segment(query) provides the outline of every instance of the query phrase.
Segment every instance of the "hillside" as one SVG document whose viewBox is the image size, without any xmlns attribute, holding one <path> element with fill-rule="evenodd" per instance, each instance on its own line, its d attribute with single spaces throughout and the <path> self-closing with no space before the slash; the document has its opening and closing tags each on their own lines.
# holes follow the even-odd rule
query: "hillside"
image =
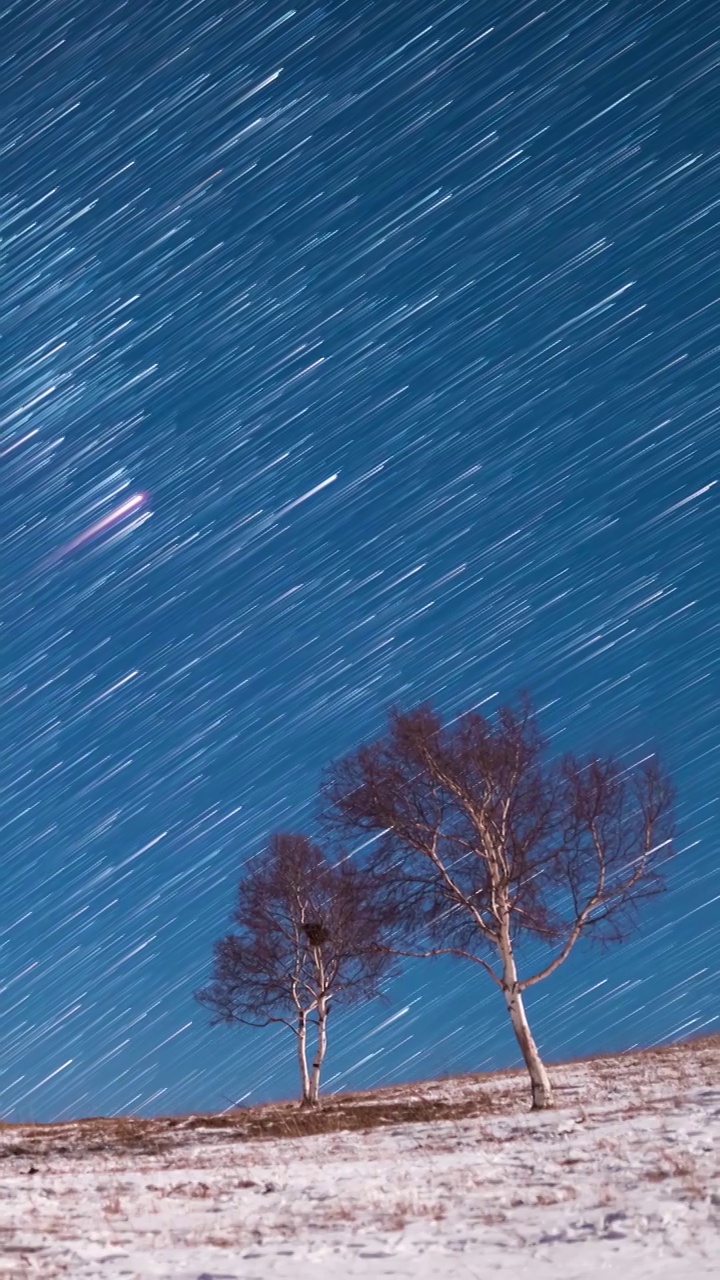
<svg viewBox="0 0 720 1280">
<path fill-rule="evenodd" d="M 290 1103 L 223 1114 L 145 1119 L 94 1119 L 51 1125 L 0 1125 L 0 1280 L 27 1278 L 202 1280 L 316 1280 L 332 1276 L 429 1280 L 483 1280 L 496 1275 L 540 1280 L 587 1280 L 620 1270 L 636 1279 L 698 1280 L 720 1269 L 720 1036 L 679 1045 L 558 1065 L 552 1070 L 559 1103 L 554 1113 L 530 1114 L 524 1073 L 512 1071 L 434 1081 L 335 1097 L 317 1114 L 301 1113 Z"/>
</svg>

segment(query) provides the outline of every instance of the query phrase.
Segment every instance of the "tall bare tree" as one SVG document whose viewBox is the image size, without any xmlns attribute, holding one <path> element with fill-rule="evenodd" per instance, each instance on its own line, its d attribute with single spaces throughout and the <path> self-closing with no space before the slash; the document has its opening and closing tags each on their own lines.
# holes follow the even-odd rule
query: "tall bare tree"
<svg viewBox="0 0 720 1280">
<path fill-rule="evenodd" d="M 327 1047 L 327 1021 L 330 1004 L 349 1004 L 376 996 L 393 960 L 384 941 L 389 918 L 389 902 L 383 905 L 377 885 L 347 859 L 333 866 L 321 848 L 299 833 L 272 835 L 266 852 L 249 863 L 239 883 L 237 902 L 231 919 L 238 928 L 214 944 L 214 970 L 211 985 L 195 993 L 198 1001 L 212 1010 L 212 1023 L 241 1023 L 258 1027 L 278 1023 L 286 1026 L 296 1035 L 302 1105 L 311 1106 L 319 1103 L 321 1073 Z M 308 1028 L 314 1028 L 314 1056 L 309 1064 Z"/>
<path fill-rule="evenodd" d="M 391 713 L 387 734 L 330 767 L 324 789 L 329 828 L 344 838 L 374 835 L 368 864 L 392 889 L 403 920 L 403 931 L 393 945 L 405 955 L 459 955 L 479 965 L 501 991 L 531 1081 L 533 1108 L 553 1106 L 551 1083 L 528 1022 L 523 992 L 553 974 L 583 935 L 608 942 L 626 937 L 642 901 L 663 886 L 659 869 L 671 852 L 673 791 L 654 756 L 630 769 L 613 759 L 566 757 L 547 762 L 546 745 L 529 701 L 523 698 L 517 708 L 502 706 L 493 722 L 472 712 L 447 725 L 426 705 L 408 714 Z M 535 965 L 521 977 L 518 966 L 532 952 Z"/>
</svg>

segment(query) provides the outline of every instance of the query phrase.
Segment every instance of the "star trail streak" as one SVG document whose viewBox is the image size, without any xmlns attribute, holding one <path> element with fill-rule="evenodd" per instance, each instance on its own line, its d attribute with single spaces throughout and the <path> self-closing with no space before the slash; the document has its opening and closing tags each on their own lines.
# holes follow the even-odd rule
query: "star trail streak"
<svg viewBox="0 0 720 1280">
<path fill-rule="evenodd" d="M 157 0 L 145 5 L 41 0 L 5 9 L 2 33 L 0 248 L 2 396 L 0 407 L 0 836 L 4 869 L 0 926 L 0 1116 L 26 1118 L 225 1107 L 229 1098 L 279 1096 L 295 1088 L 291 1046 L 273 1032 L 210 1030 L 191 993 L 208 978 L 212 940 L 225 930 L 239 868 L 272 829 L 313 829 L 315 787 L 324 764 L 380 730 L 388 705 L 433 700 L 447 717 L 531 689 L 556 750 L 597 748 L 637 759 L 659 748 L 679 788 L 680 851 L 666 896 L 647 904 L 642 933 L 620 951 L 581 951 L 531 998 L 532 1022 L 547 1058 L 663 1040 L 718 1026 L 720 526 L 719 281 L 720 255 L 720 15 L 712 5 L 465 0 L 313 0 L 291 9 L 279 0 Z M 337 1015 L 328 1075 L 337 1088 L 508 1063 L 515 1052 L 493 992 L 463 967 L 416 964 L 389 988 L 389 1003 Z"/>
</svg>

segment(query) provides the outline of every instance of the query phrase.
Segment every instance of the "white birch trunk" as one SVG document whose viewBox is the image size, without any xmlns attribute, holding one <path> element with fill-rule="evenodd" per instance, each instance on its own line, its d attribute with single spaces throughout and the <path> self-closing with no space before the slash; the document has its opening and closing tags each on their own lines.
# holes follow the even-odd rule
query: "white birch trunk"
<svg viewBox="0 0 720 1280">
<path fill-rule="evenodd" d="M 501 941 L 500 947 L 503 965 L 503 990 L 512 1026 L 531 1081 L 532 1109 L 551 1109 L 554 1105 L 551 1083 L 530 1028 L 521 991 L 518 984 L 517 970 L 510 937 L 506 935 Z"/>
<path fill-rule="evenodd" d="M 325 999 L 321 997 L 318 1003 L 317 1012 L 317 1037 L 315 1054 L 312 1066 L 312 1072 L 310 1084 L 310 1099 L 311 1105 L 319 1105 L 320 1081 L 321 1073 L 327 1046 L 327 1005 Z"/>
<path fill-rule="evenodd" d="M 301 1099 L 301 1106 L 311 1105 L 311 1084 L 307 1058 L 307 1021 L 306 1014 L 300 1010 L 298 1014 L 297 1041 L 299 1066 L 302 1092 Z"/>
</svg>

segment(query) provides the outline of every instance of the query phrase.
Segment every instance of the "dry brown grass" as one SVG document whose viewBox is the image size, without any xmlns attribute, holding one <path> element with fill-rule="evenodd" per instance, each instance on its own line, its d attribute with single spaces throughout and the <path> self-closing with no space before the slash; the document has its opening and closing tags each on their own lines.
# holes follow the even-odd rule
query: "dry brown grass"
<svg viewBox="0 0 720 1280">
<path fill-rule="evenodd" d="M 191 1134 L 194 1142 L 223 1140 L 241 1142 L 371 1130 L 411 1123 L 431 1123 L 472 1118 L 491 1112 L 493 1102 L 487 1097 L 479 1095 L 470 1100 L 388 1100 L 384 1106 L 366 1100 L 350 1103 L 346 1099 L 332 1100 L 317 1109 L 300 1109 L 294 1104 L 254 1107 L 238 1112 L 152 1119 L 132 1118 L 110 1119 L 99 1118 L 54 1125 L 18 1125 L 18 1140 L 0 1145 L 0 1159 L 20 1158 L 35 1163 L 52 1156 L 80 1157 L 92 1153 L 104 1153 L 115 1157 L 127 1154 L 159 1155 L 177 1146 L 184 1137 Z"/>
<path fill-rule="evenodd" d="M 328 1102 L 320 1108 L 311 1110 L 287 1109 L 269 1110 L 264 1114 L 241 1116 L 239 1127 L 243 1139 L 289 1137 L 299 1137 L 340 1132 L 365 1131 L 410 1123 L 432 1123 L 445 1120 L 459 1120 L 487 1114 L 492 1110 L 492 1101 L 489 1097 L 479 1096 L 470 1100 L 447 1101 L 437 1100 L 394 1100 L 381 1107 L 375 1103 L 336 1101 Z M 197 1127 L 205 1127 L 202 1120 Z"/>
<path fill-rule="evenodd" d="M 165 1126 L 157 1120 L 132 1117 L 98 1118 L 53 1124 L 0 1126 L 0 1133 L 12 1129 L 17 1131 L 17 1140 L 0 1144 L 0 1159 L 25 1158 L 33 1164 L 49 1156 L 75 1156 L 82 1154 L 111 1152 L 115 1155 L 158 1154 L 167 1149 L 169 1144 Z"/>
</svg>

